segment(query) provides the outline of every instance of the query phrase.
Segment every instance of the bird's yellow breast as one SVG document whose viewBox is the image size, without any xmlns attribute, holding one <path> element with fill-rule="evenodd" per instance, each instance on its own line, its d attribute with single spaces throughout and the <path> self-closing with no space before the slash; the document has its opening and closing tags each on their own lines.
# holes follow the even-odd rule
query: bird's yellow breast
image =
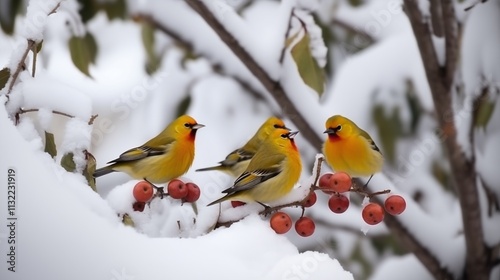
<svg viewBox="0 0 500 280">
<path fill-rule="evenodd" d="M 383 162 L 383 157 L 379 152 L 372 149 L 370 143 L 363 137 L 358 135 L 354 135 L 348 138 L 340 138 L 337 136 L 329 137 L 325 143 L 323 150 L 326 159 L 330 166 L 336 171 L 342 171 L 347 173 L 354 177 L 369 176 L 381 170 Z"/>
<path fill-rule="evenodd" d="M 188 140 L 184 141 L 175 141 L 165 154 L 161 155 L 148 157 L 140 161 L 137 161 L 131 168 L 131 172 L 126 172 L 131 175 L 138 174 L 144 178 L 135 178 L 140 179 L 146 178 L 149 181 L 156 184 L 165 183 L 173 179 L 181 176 L 188 171 L 194 159 L 194 141 Z"/>
</svg>

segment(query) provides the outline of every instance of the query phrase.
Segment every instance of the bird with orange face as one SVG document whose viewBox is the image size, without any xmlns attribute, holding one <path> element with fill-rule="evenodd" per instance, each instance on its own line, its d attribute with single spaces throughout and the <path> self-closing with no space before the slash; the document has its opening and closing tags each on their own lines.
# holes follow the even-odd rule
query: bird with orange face
<svg viewBox="0 0 500 280">
<path fill-rule="evenodd" d="M 96 170 L 93 174 L 94 177 L 99 177 L 115 171 L 126 173 L 134 179 L 143 179 L 151 183 L 158 184 L 165 183 L 186 173 L 194 160 L 195 152 L 195 138 L 197 130 L 205 126 L 197 123 L 191 116 L 184 115 L 179 117 L 168 125 L 165 129 L 156 136 L 142 145 L 128 150 L 121 154 L 118 158 L 108 162 L 108 166 Z"/>
<path fill-rule="evenodd" d="M 352 121 L 347 118 L 340 115 L 334 115 L 327 120 L 325 125 L 327 129 L 323 132 L 328 135 L 323 146 L 323 153 L 327 162 L 334 170 L 338 172 L 342 171 L 347 173 L 352 177 L 359 177 L 370 176 L 368 183 L 374 174 L 382 170 L 384 159 L 379 149 L 368 133 L 361 129 Z"/>
<path fill-rule="evenodd" d="M 267 208 L 268 206 L 264 204 L 277 200 L 287 195 L 298 181 L 301 174 L 302 166 L 299 152 L 294 141 L 294 137 L 299 131 L 292 132 L 286 129 L 275 129 L 263 142 L 249 163 L 246 169 L 235 181 L 233 186 L 223 191 L 227 195 L 210 203 L 208 206 L 228 200 L 234 200 L 246 202 L 256 202 Z"/>
<path fill-rule="evenodd" d="M 195 171 L 206 171 L 215 170 L 222 171 L 234 177 L 238 177 L 244 171 L 262 143 L 267 138 L 270 133 L 276 129 L 288 129 L 281 119 L 273 116 L 267 119 L 259 128 L 250 140 L 243 146 L 229 153 L 224 160 L 219 162 L 219 165 L 216 166 L 198 169 Z"/>
</svg>

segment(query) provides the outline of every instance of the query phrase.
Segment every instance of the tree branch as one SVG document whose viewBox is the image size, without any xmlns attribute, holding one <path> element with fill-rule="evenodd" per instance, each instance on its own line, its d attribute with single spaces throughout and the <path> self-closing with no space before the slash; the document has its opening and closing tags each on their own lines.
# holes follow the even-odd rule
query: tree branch
<svg viewBox="0 0 500 280">
<path fill-rule="evenodd" d="M 404 0 L 404 6 L 412 27 L 420 52 L 429 85 L 431 90 L 438 122 L 448 154 L 452 173 L 461 207 L 466 247 L 466 277 L 485 280 L 489 278 L 489 269 L 484 238 L 476 180 L 474 157 L 468 159 L 463 152 L 461 147 L 457 141 L 457 133 L 454 121 L 451 92 L 451 87 L 455 73 L 458 42 L 457 44 L 456 24 L 454 14 L 453 5 L 450 0 L 442 0 L 442 4 L 446 52 L 446 64 L 443 70 L 439 67 L 428 23 L 424 22 L 423 17 L 416 0 Z"/>
<path fill-rule="evenodd" d="M 8 102 L 10 94 L 20 73 L 26 69 L 25 61 L 28 55 L 30 50 L 33 50 L 36 56 L 36 43 L 34 40 L 28 39 L 28 43 L 26 48 L 21 57 L 20 61 L 19 61 L 15 71 L 13 72 L 7 91 L 6 95 L 7 99 L 6 103 Z M 60 6 L 60 2 L 59 1 L 56 5 L 47 15 L 48 16 L 57 12 L 57 10 Z M 35 66 L 33 66 L 33 75 L 34 77 Z M 33 63 L 37 62 L 35 60 Z"/>
<path fill-rule="evenodd" d="M 305 139 L 314 147 L 318 150 L 320 150 L 322 145 L 322 140 L 309 125 L 295 105 L 290 99 L 279 82 L 272 79 L 269 75 L 255 60 L 240 44 L 236 39 L 214 16 L 207 7 L 203 1 L 193 0 L 186 0 L 186 3 L 197 12 L 218 35 L 249 70 L 262 84 L 266 88 L 276 101 L 276 102 L 282 106 L 284 113 L 288 116 L 301 132 Z"/>
<path fill-rule="evenodd" d="M 270 92 L 277 102 L 286 106 L 298 117 L 295 123 L 301 131 L 306 127 L 310 133 L 304 133 L 306 137 L 313 145 L 319 151 L 322 142 L 314 132 L 312 132 L 300 113 L 289 99 L 281 86 L 278 82 L 272 80 L 248 53 L 239 44 L 236 40 L 217 20 L 210 12 L 203 2 L 194 0 L 187 0 L 188 4 L 199 13 L 221 38 Z M 391 231 L 396 232 L 399 237 L 407 247 L 417 254 L 417 256 L 435 275 L 442 276 L 442 279 L 451 279 L 453 278 L 449 272 L 441 268 L 441 263 L 423 246 L 418 241 L 414 236 L 410 233 L 394 218 L 389 218 L 389 223 L 387 224 Z M 432 42 L 427 47 L 427 51 L 431 52 L 435 62 L 431 69 L 437 79 L 440 72 L 436 54 L 433 47 Z M 217 226 L 228 226 L 233 222 L 231 221 L 224 223 L 218 223 Z M 297 201 L 290 205 L 298 205 L 301 203 Z"/>
<path fill-rule="evenodd" d="M 150 15 L 143 14 L 139 13 L 132 16 L 136 22 L 137 21 L 144 22 L 150 25 L 159 30 L 176 41 L 179 46 L 193 53 L 196 52 L 192 44 L 184 39 L 177 33 L 173 30 L 164 25 Z M 241 85 L 241 87 L 258 100 L 266 100 L 263 94 L 256 89 L 251 86 L 247 81 L 245 81 L 239 77 L 233 75 L 229 75 L 223 71 L 221 65 L 212 63 L 211 66 L 213 71 L 223 76 L 229 77 L 233 79 Z"/>
<path fill-rule="evenodd" d="M 442 11 L 441 2 L 442 1 L 439 0 L 435 1 L 430 1 L 430 12 L 431 16 L 432 28 L 433 31 L 435 36 L 439 37 L 443 37 L 444 35 L 443 26 L 442 15 Z"/>
<path fill-rule="evenodd" d="M 441 0 L 442 18 L 443 25 L 445 38 L 445 51 L 446 55 L 445 70 L 444 84 L 445 88 L 449 90 L 453 82 L 457 63 L 458 55 L 458 45 L 457 22 L 453 2 L 450 0 Z"/>
</svg>

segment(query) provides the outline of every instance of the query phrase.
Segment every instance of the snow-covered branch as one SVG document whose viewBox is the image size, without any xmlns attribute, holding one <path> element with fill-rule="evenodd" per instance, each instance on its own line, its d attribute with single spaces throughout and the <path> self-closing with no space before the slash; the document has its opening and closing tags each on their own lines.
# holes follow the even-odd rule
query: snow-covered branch
<svg viewBox="0 0 500 280">
<path fill-rule="evenodd" d="M 26 70 L 26 68 L 25 61 L 28 55 L 30 50 L 36 53 L 35 45 L 36 46 L 37 45 L 37 41 L 31 38 L 27 38 L 27 44 L 23 52 L 18 61 L 17 66 L 14 72 L 11 71 L 12 75 L 9 81 L 7 90 L 6 95 L 8 99 L 10 94 L 11 93 L 19 75 L 22 71 Z M 55 13 L 60 6 L 61 2 L 58 2 L 46 15 L 46 16 L 50 16 L 50 15 Z M 36 62 L 34 60 L 33 69 L 33 76 L 34 74 L 35 68 L 35 64 Z"/>
<path fill-rule="evenodd" d="M 413 0 L 404 0 L 405 10 L 410 20 L 420 52 L 436 110 L 438 123 L 441 131 L 440 135 L 445 143 L 448 153 L 453 176 L 462 211 L 463 225 L 467 251 L 466 256 L 466 274 L 477 279 L 488 279 L 489 275 L 486 250 L 484 240 L 478 193 L 476 182 L 475 161 L 474 157 L 467 158 L 462 147 L 457 141 L 457 132 L 453 116 L 451 88 L 456 69 L 456 62 L 458 51 L 458 39 L 453 2 L 446 0 L 441 1 L 445 42 L 446 60 L 444 70 L 439 64 L 433 43 L 429 23 L 425 21 L 417 1 Z"/>
<path fill-rule="evenodd" d="M 174 30 L 165 25 L 156 19 L 151 15 L 143 13 L 139 13 L 133 15 L 134 20 L 142 22 L 149 24 L 166 35 L 175 40 L 177 44 L 181 46 L 182 48 L 194 53 L 196 51 L 192 43 L 188 41 L 181 36 Z M 241 85 L 241 87 L 258 100 L 264 100 L 265 98 L 261 92 L 254 88 L 248 82 L 237 76 L 223 71 L 221 65 L 212 62 L 211 65 L 213 71 L 223 76 L 227 76 L 236 81 Z"/>
<path fill-rule="evenodd" d="M 293 116 L 292 120 L 305 138 L 310 142 L 312 146 L 319 150 L 322 145 L 322 141 L 316 133 L 307 122 L 295 105 L 290 99 L 281 85 L 279 81 L 274 80 L 270 76 L 242 46 L 228 30 L 218 20 L 212 13 L 203 1 L 191 0 L 187 0 L 186 3 L 196 11 L 219 36 L 233 52 L 244 64 L 250 71 L 262 84 L 270 93 L 276 101 L 276 102 L 282 106 L 285 114 Z"/>
</svg>

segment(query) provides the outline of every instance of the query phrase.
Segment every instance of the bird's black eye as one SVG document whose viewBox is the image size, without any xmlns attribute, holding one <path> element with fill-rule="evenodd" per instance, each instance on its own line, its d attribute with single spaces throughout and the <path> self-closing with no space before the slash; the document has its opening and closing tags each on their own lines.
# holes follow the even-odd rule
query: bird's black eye
<svg viewBox="0 0 500 280">
<path fill-rule="evenodd" d="M 185 123 L 184 126 L 189 128 L 193 126 L 189 123 Z"/>
<path fill-rule="evenodd" d="M 288 138 L 288 134 L 281 134 L 281 137 L 284 138 Z"/>
<path fill-rule="evenodd" d="M 341 131 L 342 127 L 343 126 L 339 125 L 334 129 L 337 131 Z"/>
<path fill-rule="evenodd" d="M 274 128 L 281 128 L 281 126 L 277 124 L 274 124 Z"/>
</svg>

